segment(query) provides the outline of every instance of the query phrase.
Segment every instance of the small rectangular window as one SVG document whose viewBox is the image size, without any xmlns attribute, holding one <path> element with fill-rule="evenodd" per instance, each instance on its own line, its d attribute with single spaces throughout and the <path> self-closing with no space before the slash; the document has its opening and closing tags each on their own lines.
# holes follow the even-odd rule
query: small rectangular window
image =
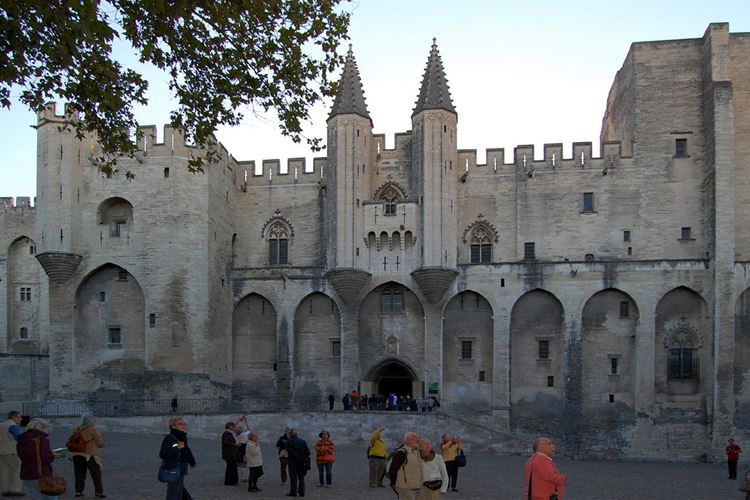
<svg viewBox="0 0 750 500">
<path fill-rule="evenodd" d="M 630 242 L 631 240 L 631 233 L 629 230 L 625 230 L 624 232 L 623 230 L 623 241 L 626 242 Z"/>
<path fill-rule="evenodd" d="M 688 157 L 687 143 L 687 139 L 675 139 L 675 157 Z"/>
<path fill-rule="evenodd" d="M 620 302 L 620 312 L 619 314 L 620 318 L 628 318 L 629 316 L 629 302 L 625 301 L 621 301 L 623 302 Z"/>
<path fill-rule="evenodd" d="M 334 358 L 340 358 L 341 356 L 341 341 L 339 340 L 335 340 L 331 341 L 331 356 Z"/>
<path fill-rule="evenodd" d="M 615 399 L 615 398 L 614 394 L 609 394 L 609 401 L 610 403 L 614 403 Z"/>
<path fill-rule="evenodd" d="M 165 167 L 163 170 L 163 174 L 164 178 L 169 178 L 170 176 L 170 171 L 169 167 Z"/>
<path fill-rule="evenodd" d="M 101 291 L 100 294 L 99 301 L 103 303 L 104 302 L 106 302 L 106 293 L 105 291 Z"/>
<path fill-rule="evenodd" d="M 462 340 L 461 343 L 461 359 L 468 360 L 472 359 L 472 341 L 468 340 Z"/>
<path fill-rule="evenodd" d="M 156 326 L 156 315 L 152 313 L 153 314 L 149 314 L 149 326 L 152 328 Z"/>
<path fill-rule="evenodd" d="M 505 287 L 505 279 L 503 278 L 501 278 L 500 282 L 500 286 L 503 287 Z"/>
<path fill-rule="evenodd" d="M 401 314 L 403 311 L 403 294 L 399 293 L 395 293 L 392 295 L 393 299 L 393 313 L 396 314 Z"/>
<path fill-rule="evenodd" d="M 611 357 L 613 358 L 610 358 L 610 374 L 615 375 L 617 375 L 619 366 L 618 367 L 619 362 L 619 358 L 615 357 Z"/>
<path fill-rule="evenodd" d="M 632 247 L 628 247 L 627 250 L 627 254 L 628 256 L 632 256 Z"/>
<path fill-rule="evenodd" d="M 29 287 L 21 287 L 20 290 L 20 301 L 23 302 L 30 302 L 32 299 L 32 295 L 31 288 Z"/>
<path fill-rule="evenodd" d="M 125 231 L 126 221 L 118 220 L 120 221 L 115 221 L 114 224 L 112 232 L 112 236 L 115 237 L 121 237 L 125 235 Z"/>
<path fill-rule="evenodd" d="M 385 206 L 385 215 L 390 215 L 388 216 L 397 215 L 397 205 L 394 203 L 386 203 Z"/>
<path fill-rule="evenodd" d="M 547 376 L 547 387 L 554 387 L 554 376 Z"/>
<path fill-rule="evenodd" d="M 538 343 L 538 358 L 541 359 L 549 359 L 549 341 L 547 340 L 540 340 Z"/>
<path fill-rule="evenodd" d="M 692 240 L 691 227 L 684 227 L 682 228 L 681 229 L 681 240 Z"/>
<path fill-rule="evenodd" d="M 31 255 L 34 255 L 36 253 L 36 249 L 35 245 L 30 245 L 29 250 Z"/>
<path fill-rule="evenodd" d="M 589 192 L 590 193 L 583 193 L 582 211 L 585 213 L 590 213 L 594 212 L 594 197 L 593 193 Z"/>
<path fill-rule="evenodd" d="M 29 335 L 28 330 L 26 327 L 21 327 L 20 330 L 19 338 L 22 340 L 27 340 L 29 339 Z"/>
<path fill-rule="evenodd" d="M 113 346 L 121 346 L 122 342 L 121 333 L 121 327 L 109 327 L 108 336 L 108 343 Z"/>
<path fill-rule="evenodd" d="M 535 258 L 535 243 L 533 242 L 527 242 L 525 243 L 524 244 L 524 260 L 534 260 Z"/>
<path fill-rule="evenodd" d="M 478 378 L 479 382 L 483 382 L 486 380 L 486 376 L 485 371 L 479 371 L 479 376 Z"/>
<path fill-rule="evenodd" d="M 129 281 L 128 280 L 128 275 L 127 271 L 121 269 L 121 270 L 118 271 L 118 281 L 123 282 Z"/>
</svg>

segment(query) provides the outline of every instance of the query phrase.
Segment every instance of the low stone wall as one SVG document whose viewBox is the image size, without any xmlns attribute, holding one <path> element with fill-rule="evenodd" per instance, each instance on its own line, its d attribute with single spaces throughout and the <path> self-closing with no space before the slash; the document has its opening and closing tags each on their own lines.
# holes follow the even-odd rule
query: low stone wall
<svg viewBox="0 0 750 500">
<path fill-rule="evenodd" d="M 300 436 L 311 444 L 317 440 L 319 432 L 327 430 L 335 442 L 340 444 L 361 445 L 365 454 L 371 435 L 379 427 L 385 427 L 383 435 L 387 445 L 391 449 L 403 442 L 403 436 L 408 431 L 416 432 L 434 442 L 439 441 L 443 432 L 460 436 L 466 452 L 491 451 L 505 453 L 520 453 L 529 447 L 518 443 L 509 436 L 501 437 L 479 427 L 467 425 L 439 413 L 385 412 L 369 412 L 365 411 L 347 412 L 326 412 L 251 413 L 246 416 L 251 429 L 259 434 L 259 439 L 264 442 L 275 442 L 282 433 L 285 425 L 297 429 Z M 163 434 L 167 432 L 170 415 L 157 417 L 132 417 L 123 418 L 101 417 L 96 425 L 104 432 L 122 432 L 140 434 Z M 190 435 L 206 438 L 218 437 L 223 432 L 225 423 L 230 420 L 236 421 L 240 414 L 226 415 L 189 415 L 185 417 Z M 62 428 L 73 428 L 79 421 L 73 418 L 52 418 L 53 424 Z"/>
<path fill-rule="evenodd" d="M 35 354 L 8 354 L 0 353 L 0 403 L 34 400 L 38 397 L 43 396 L 47 393 L 49 386 L 49 359 L 47 355 Z"/>
</svg>

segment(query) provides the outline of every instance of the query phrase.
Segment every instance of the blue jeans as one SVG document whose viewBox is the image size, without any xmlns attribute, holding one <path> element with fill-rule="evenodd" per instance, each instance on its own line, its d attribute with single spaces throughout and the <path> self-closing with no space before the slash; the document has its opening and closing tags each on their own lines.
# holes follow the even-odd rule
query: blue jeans
<svg viewBox="0 0 750 500">
<path fill-rule="evenodd" d="M 33 500 L 58 500 L 58 496 L 50 496 L 42 494 L 38 489 L 38 484 L 37 480 L 23 480 L 24 487 L 30 495 Z"/>
<path fill-rule="evenodd" d="M 324 484 L 324 469 L 325 473 L 326 484 L 331 485 L 332 483 L 332 463 L 326 463 L 324 464 L 317 464 L 318 469 L 319 473 L 319 484 L 322 485 Z"/>
</svg>

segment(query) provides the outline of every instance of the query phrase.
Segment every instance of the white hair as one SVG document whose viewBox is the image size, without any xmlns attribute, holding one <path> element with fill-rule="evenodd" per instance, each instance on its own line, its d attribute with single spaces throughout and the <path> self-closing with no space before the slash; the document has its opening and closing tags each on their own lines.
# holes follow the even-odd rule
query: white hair
<svg viewBox="0 0 750 500">
<path fill-rule="evenodd" d="M 27 426 L 27 430 L 36 429 L 47 434 L 51 433 L 53 427 L 48 421 L 41 418 L 33 418 Z"/>
</svg>

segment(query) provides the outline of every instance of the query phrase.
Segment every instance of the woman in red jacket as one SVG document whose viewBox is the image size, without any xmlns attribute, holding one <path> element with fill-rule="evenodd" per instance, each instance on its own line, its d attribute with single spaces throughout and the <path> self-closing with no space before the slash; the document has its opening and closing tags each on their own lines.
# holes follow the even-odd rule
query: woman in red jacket
<svg viewBox="0 0 750 500">
<path fill-rule="evenodd" d="M 46 420 L 35 418 L 29 422 L 26 431 L 19 436 L 17 444 L 17 454 L 21 462 L 20 478 L 33 499 L 55 500 L 59 497 L 45 495 L 38 491 L 38 479 L 42 475 L 53 475 L 51 463 L 55 460 L 55 456 L 51 449 L 48 435 L 52 430 L 52 426 Z M 41 474 L 40 474 L 37 456 L 41 462 Z"/>
<path fill-rule="evenodd" d="M 332 466 L 335 459 L 333 454 L 334 450 L 334 444 L 330 438 L 330 434 L 326 431 L 322 431 L 319 435 L 320 439 L 316 444 L 316 461 L 319 473 L 319 486 L 325 486 L 330 487 L 332 482 Z M 325 484 L 324 481 L 324 470 L 325 472 Z"/>
</svg>

